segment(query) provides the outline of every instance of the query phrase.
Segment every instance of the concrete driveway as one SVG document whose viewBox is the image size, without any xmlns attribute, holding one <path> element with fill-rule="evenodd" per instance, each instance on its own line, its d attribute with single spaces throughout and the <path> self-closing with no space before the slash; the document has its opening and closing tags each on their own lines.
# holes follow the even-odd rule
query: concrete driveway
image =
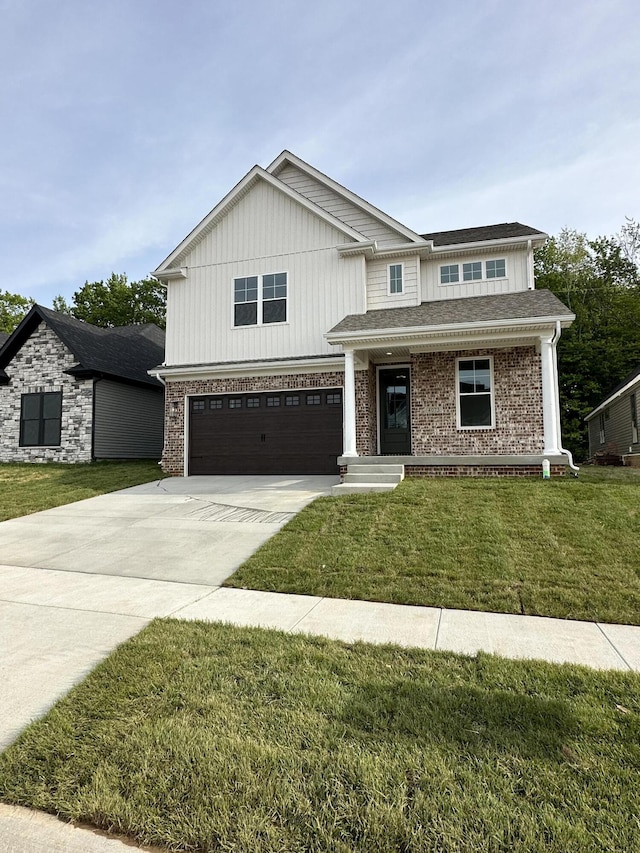
<svg viewBox="0 0 640 853">
<path fill-rule="evenodd" d="M 243 477 L 170 478 L 0 523 L 0 742 L 4 749 L 31 720 L 40 716 L 115 647 L 143 628 L 155 616 L 169 616 L 209 595 L 254 551 L 308 503 L 320 495 L 329 493 L 336 477 Z"/>
</svg>

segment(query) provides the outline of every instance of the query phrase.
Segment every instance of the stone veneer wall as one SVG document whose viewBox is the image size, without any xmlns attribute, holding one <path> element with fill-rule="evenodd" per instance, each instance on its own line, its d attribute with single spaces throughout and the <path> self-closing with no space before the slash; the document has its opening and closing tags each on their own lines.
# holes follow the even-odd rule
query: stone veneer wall
<svg viewBox="0 0 640 853">
<path fill-rule="evenodd" d="M 344 373 L 335 371 L 318 373 L 207 379 L 186 381 L 167 381 L 165 396 L 165 438 L 161 469 L 168 474 L 182 476 L 184 465 L 184 396 L 196 395 L 296 389 L 344 387 Z"/>
<path fill-rule="evenodd" d="M 541 371 L 540 357 L 534 346 L 489 350 L 481 349 L 413 355 L 411 361 L 412 400 L 411 405 L 412 427 L 412 454 L 417 456 L 440 455 L 500 455 L 541 454 L 544 448 Z M 456 425 L 456 357 L 473 358 L 493 356 L 494 371 L 495 429 L 459 430 Z"/>
<path fill-rule="evenodd" d="M 78 380 L 62 372 L 76 363 L 73 355 L 45 323 L 40 324 L 6 368 L 11 383 L 0 387 L 0 461 L 28 461 L 91 462 L 92 434 L 93 380 Z M 59 447 L 19 447 L 21 394 L 62 391 L 61 443 Z"/>
</svg>

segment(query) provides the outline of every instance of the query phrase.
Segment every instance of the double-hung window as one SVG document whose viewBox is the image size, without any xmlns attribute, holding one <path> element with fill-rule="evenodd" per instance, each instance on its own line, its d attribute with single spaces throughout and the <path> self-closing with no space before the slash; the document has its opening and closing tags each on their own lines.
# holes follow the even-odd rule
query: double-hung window
<svg viewBox="0 0 640 853">
<path fill-rule="evenodd" d="M 399 264 L 390 264 L 388 268 L 389 294 L 401 294 L 403 291 L 403 266 L 400 262 Z"/>
<path fill-rule="evenodd" d="M 42 393 L 23 394 L 21 398 L 20 439 L 20 446 L 60 446 L 61 440 L 61 422 L 62 392 L 44 392 Z"/>
<path fill-rule="evenodd" d="M 234 326 L 236 327 L 286 322 L 287 318 L 287 273 L 278 273 L 259 276 L 250 276 L 234 279 Z"/>
<path fill-rule="evenodd" d="M 495 424 L 493 390 L 492 361 L 491 357 L 470 359 L 457 359 L 457 398 L 458 428 L 467 429 L 493 428 Z"/>
<path fill-rule="evenodd" d="M 638 425 L 637 402 L 636 394 L 634 392 L 630 397 L 631 416 L 632 436 L 632 444 L 638 444 Z"/>
</svg>

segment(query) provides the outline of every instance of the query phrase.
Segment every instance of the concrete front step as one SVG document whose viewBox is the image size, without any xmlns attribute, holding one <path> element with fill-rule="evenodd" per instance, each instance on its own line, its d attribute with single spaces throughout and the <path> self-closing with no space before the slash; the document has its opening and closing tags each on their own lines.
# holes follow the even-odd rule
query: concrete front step
<svg viewBox="0 0 640 853">
<path fill-rule="evenodd" d="M 353 471 L 353 469 L 348 469 L 348 471 L 344 476 L 344 483 L 363 483 L 380 484 L 389 483 L 398 484 L 403 478 L 401 473 L 364 473 Z"/>
<path fill-rule="evenodd" d="M 347 482 L 332 486 L 332 495 L 335 496 L 349 494 L 361 494 L 393 491 L 398 483 L 387 484 L 383 483 L 345 483 Z"/>
<path fill-rule="evenodd" d="M 346 467 L 349 473 L 366 474 L 397 474 L 404 478 L 404 465 L 400 464 L 350 464 Z"/>
</svg>

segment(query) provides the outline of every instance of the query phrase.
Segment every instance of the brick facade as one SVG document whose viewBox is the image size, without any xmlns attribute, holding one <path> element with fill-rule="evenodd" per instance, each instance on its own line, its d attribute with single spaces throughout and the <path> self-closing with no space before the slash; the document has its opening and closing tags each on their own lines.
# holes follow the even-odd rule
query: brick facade
<svg viewBox="0 0 640 853">
<path fill-rule="evenodd" d="M 487 350 L 483 349 L 413 355 L 411 359 L 411 398 L 412 454 L 417 456 L 438 455 L 522 455 L 543 453 L 544 444 L 541 371 L 540 356 L 533 347 Z M 470 358 L 492 356 L 494 369 L 495 429 L 457 430 L 456 409 L 456 361 L 458 357 Z"/>
<path fill-rule="evenodd" d="M 54 333 L 43 322 L 37 328 L 8 365 L 6 371 L 10 379 L 10 384 L 0 387 L 0 461 L 32 462 L 91 462 L 92 437 L 93 381 L 69 376 L 63 372 L 76 363 L 72 354 Z M 35 447 L 19 447 L 21 402 L 21 394 L 62 391 L 61 446 Z"/>
<path fill-rule="evenodd" d="M 235 378 L 221 378 L 185 381 L 167 381 L 165 396 L 165 440 L 162 461 L 162 469 L 166 474 L 184 476 L 184 401 L 186 396 L 196 395 L 278 390 L 344 387 L 344 372 L 323 372 L 310 374 L 292 374 L 272 376 L 258 376 Z"/>
<path fill-rule="evenodd" d="M 416 354 L 411 357 L 411 406 L 412 452 L 413 456 L 506 455 L 529 455 L 542 453 L 544 446 L 540 357 L 533 346 L 505 349 Z M 182 475 L 184 462 L 184 398 L 189 395 L 331 387 L 344 387 L 344 373 L 334 372 L 166 382 L 165 444 L 162 465 L 164 473 Z M 470 358 L 492 356 L 494 364 L 495 429 L 458 430 L 456 420 L 456 357 Z M 377 455 L 377 382 L 376 365 L 370 364 L 367 370 L 355 371 L 357 450 L 361 456 Z M 415 466 L 410 476 L 437 476 L 462 473 L 456 470 Z M 481 467 L 477 473 L 465 468 L 464 473 L 492 474 L 525 473 L 521 468 L 507 471 L 507 466 L 496 466 L 495 470 Z M 537 476 L 541 472 L 536 468 L 526 473 Z"/>
</svg>

